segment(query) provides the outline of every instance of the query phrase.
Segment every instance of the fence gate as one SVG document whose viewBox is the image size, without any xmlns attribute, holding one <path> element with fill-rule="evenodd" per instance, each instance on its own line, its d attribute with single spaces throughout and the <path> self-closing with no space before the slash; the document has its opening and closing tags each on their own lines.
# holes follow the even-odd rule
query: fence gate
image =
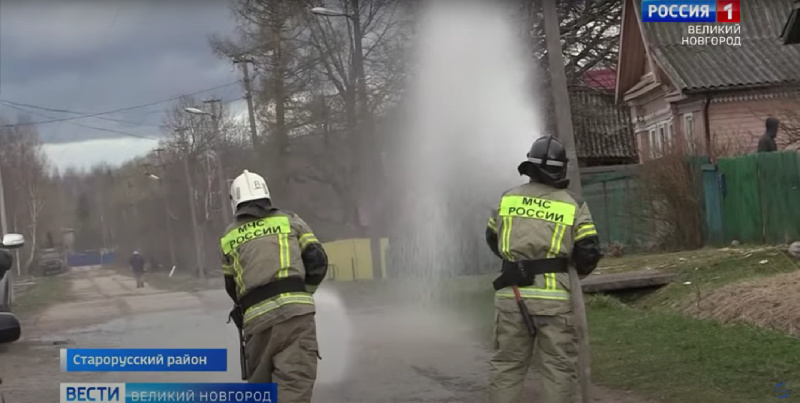
<svg viewBox="0 0 800 403">
<path fill-rule="evenodd" d="M 724 233 L 722 209 L 722 203 L 723 183 L 717 168 L 715 165 L 706 164 L 702 166 L 702 174 L 703 192 L 705 208 L 705 233 L 706 241 L 711 244 L 716 245 L 724 243 Z"/>
</svg>

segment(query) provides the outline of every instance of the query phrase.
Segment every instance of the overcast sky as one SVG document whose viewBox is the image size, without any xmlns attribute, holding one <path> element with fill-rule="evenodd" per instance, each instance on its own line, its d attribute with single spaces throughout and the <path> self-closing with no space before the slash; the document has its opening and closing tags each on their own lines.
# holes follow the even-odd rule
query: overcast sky
<svg viewBox="0 0 800 403">
<path fill-rule="evenodd" d="M 228 1 L 198 0 L 1 0 L 0 5 L 0 115 L 15 124 L 19 108 L 29 111 L 28 115 L 35 123 L 81 115 L 42 110 L 30 106 L 90 114 L 109 111 L 167 100 L 179 96 L 233 83 L 216 90 L 197 94 L 201 98 L 215 96 L 226 101 L 240 99 L 242 95 L 238 72 L 229 61 L 220 59 L 213 55 L 207 42 L 210 34 L 230 34 L 234 28 Z M 146 152 L 157 144 L 154 140 L 138 138 L 133 135 L 156 138 L 160 135 L 159 125 L 169 102 L 96 117 L 38 124 L 37 128 L 46 142 L 45 150 L 53 164 L 61 168 L 71 165 L 81 167 L 104 161 L 115 164 Z M 85 126 L 131 134 L 126 135 L 89 128 Z M 240 107 L 240 101 L 231 106 Z"/>
</svg>

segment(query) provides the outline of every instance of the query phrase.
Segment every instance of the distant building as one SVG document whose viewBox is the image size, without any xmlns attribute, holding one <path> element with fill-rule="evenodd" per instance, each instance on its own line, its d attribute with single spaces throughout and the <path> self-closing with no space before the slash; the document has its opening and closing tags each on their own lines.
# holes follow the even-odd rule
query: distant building
<svg viewBox="0 0 800 403">
<path fill-rule="evenodd" d="M 569 88 L 574 132 L 579 163 L 581 167 L 633 164 L 638 162 L 636 142 L 627 106 L 620 106 L 615 103 L 614 94 L 616 83 L 616 71 L 611 68 L 597 68 L 586 71 L 579 83 Z"/>
<path fill-rule="evenodd" d="M 797 2 L 793 0 L 740 1 L 742 19 L 740 32 L 741 46 L 715 45 L 691 45 L 683 43 L 683 39 L 689 36 L 687 28 L 692 24 L 663 22 L 641 23 L 640 0 L 624 0 L 616 88 L 616 100 L 630 107 L 639 154 L 643 159 L 656 158 L 672 147 L 680 147 L 693 154 L 723 155 L 753 150 L 764 131 L 765 118 L 787 109 L 787 105 L 800 101 L 800 46 L 784 46 L 780 36 L 787 14 L 797 18 Z"/>
</svg>

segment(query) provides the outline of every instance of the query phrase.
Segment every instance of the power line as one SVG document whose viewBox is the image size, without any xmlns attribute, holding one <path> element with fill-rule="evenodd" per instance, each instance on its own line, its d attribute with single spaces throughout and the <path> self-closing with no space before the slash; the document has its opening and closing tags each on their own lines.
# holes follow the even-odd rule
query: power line
<svg viewBox="0 0 800 403">
<path fill-rule="evenodd" d="M 75 122 L 66 122 L 69 124 L 94 130 L 110 132 L 125 135 L 131 137 L 133 137 L 151 140 L 157 141 L 160 139 L 156 138 L 117 130 L 97 127 L 83 124 Z M 43 117 L 47 118 L 51 118 L 51 117 L 37 112 L 29 111 L 13 105 L 7 105 L 12 108 L 22 112 L 34 114 Z M 19 125 L 24 126 L 25 124 Z"/>
<path fill-rule="evenodd" d="M 54 119 L 44 121 L 18 124 L 10 124 L 0 125 L 0 127 L 10 128 L 13 127 L 37 125 L 58 122 L 62 122 L 79 119 L 94 117 L 111 114 L 127 111 L 139 109 L 160 104 L 176 101 L 183 97 L 196 95 L 207 92 L 231 86 L 240 83 L 240 79 L 233 82 L 187 94 L 180 95 L 172 98 L 118 109 L 107 111 L 87 114 L 82 116 L 78 116 Z M 14 101 L 2 100 L 6 102 L 12 102 Z"/>
<path fill-rule="evenodd" d="M 0 102 L 9 106 L 15 105 L 16 106 L 31 108 L 50 112 L 61 113 L 67 113 L 75 115 L 81 115 L 81 117 L 92 114 L 87 112 L 79 112 L 62 109 L 56 109 L 38 106 L 29 104 L 14 102 L 10 101 L 0 100 Z M 114 122 L 123 123 L 134 125 L 142 125 L 144 122 L 135 122 L 127 120 L 117 119 L 100 116 L 101 117 L 93 117 L 95 118 Z"/>
<path fill-rule="evenodd" d="M 65 123 L 94 130 L 120 134 L 127 136 L 150 140 L 158 141 L 161 139 L 157 138 L 118 130 L 92 126 L 76 122 L 65 122 Z M 37 115 L 49 119 L 53 117 L 37 112 L 23 109 L 16 104 L 8 101 L 0 101 L 1 102 L 14 109 L 22 112 Z M 221 101 L 222 104 L 229 104 L 244 99 L 241 97 L 225 101 Z M 32 105 L 20 104 L 28 107 L 37 108 L 36 106 Z M 30 124 L 19 124 L 11 126 L 26 126 Z M 243 127 L 243 125 L 232 125 L 235 127 Z M 51 109 L 49 108 L 39 108 L 42 109 Z M 69 112 L 73 114 L 78 112 Z"/>
</svg>

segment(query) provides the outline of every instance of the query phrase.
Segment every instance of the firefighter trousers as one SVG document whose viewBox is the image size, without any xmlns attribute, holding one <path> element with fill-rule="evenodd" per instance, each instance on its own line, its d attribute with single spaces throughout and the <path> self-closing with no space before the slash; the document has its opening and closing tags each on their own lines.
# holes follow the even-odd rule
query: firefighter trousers
<svg viewBox="0 0 800 403">
<path fill-rule="evenodd" d="M 578 337 L 572 313 L 549 316 L 533 315 L 532 318 L 537 331 L 535 339 L 530 336 L 519 311 L 501 311 L 496 309 L 495 316 L 494 343 L 494 353 L 490 360 L 490 373 L 489 396 L 490 403 L 518 403 L 522 401 L 525 377 L 533 358 L 535 358 L 541 379 L 542 388 L 539 403 L 574 403 L 579 396 L 578 369 Z"/>
<path fill-rule="evenodd" d="M 278 392 L 277 403 L 310 403 L 317 372 L 318 349 L 314 313 L 294 317 L 279 323 L 259 333 L 253 335 L 245 342 L 245 352 L 250 373 L 248 383 L 277 383 Z"/>
</svg>

